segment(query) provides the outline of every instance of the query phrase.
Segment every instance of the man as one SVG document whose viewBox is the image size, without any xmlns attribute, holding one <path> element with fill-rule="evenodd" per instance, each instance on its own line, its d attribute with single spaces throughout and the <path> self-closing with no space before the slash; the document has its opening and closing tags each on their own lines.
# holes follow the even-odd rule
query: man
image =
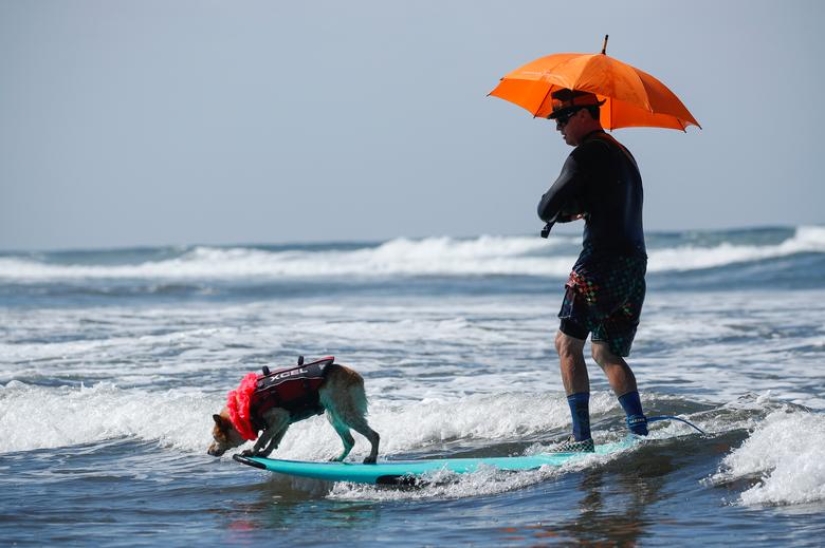
<svg viewBox="0 0 825 548">
<path fill-rule="evenodd" d="M 547 222 L 544 236 L 555 222 L 568 222 L 583 218 L 585 222 L 582 251 L 565 286 L 565 294 L 559 315 L 560 325 L 554 342 L 560 359 L 561 374 L 572 416 L 573 433 L 557 451 L 594 451 L 589 415 L 589 379 L 583 352 L 586 339 L 591 334 L 592 357 L 604 372 L 626 415 L 627 426 L 634 434 L 647 435 L 647 420 L 643 412 L 634 374 L 624 358 L 628 356 L 637 328 L 645 293 L 645 276 L 647 261 L 642 222 L 642 180 L 636 163 L 629 151 L 604 131 L 599 120 L 600 103 L 594 94 L 564 89 L 552 93 L 553 111 L 550 116 L 567 144 L 575 148 L 568 157 L 557 180 L 542 197 L 538 207 L 539 218 Z"/>
</svg>

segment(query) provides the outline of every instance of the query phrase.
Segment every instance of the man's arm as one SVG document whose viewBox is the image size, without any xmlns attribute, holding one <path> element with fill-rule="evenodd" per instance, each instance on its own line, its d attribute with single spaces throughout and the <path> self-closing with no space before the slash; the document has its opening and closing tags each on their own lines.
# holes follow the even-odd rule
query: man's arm
<svg viewBox="0 0 825 548">
<path fill-rule="evenodd" d="M 552 186 L 542 197 L 538 205 L 538 216 L 547 223 L 562 222 L 568 222 L 582 217 L 583 211 L 566 211 L 570 206 L 581 184 L 582 177 L 576 161 L 572 154 L 566 160 L 559 176 Z"/>
</svg>

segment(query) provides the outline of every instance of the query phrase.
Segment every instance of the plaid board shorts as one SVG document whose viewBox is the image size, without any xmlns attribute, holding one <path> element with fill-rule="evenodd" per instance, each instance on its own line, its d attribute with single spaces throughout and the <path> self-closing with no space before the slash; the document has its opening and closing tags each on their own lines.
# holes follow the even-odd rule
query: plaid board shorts
<svg viewBox="0 0 825 548">
<path fill-rule="evenodd" d="M 637 330 L 646 289 L 645 279 L 647 256 L 640 254 L 631 256 L 603 257 L 584 256 L 578 260 L 565 285 L 566 291 L 558 317 L 565 323 L 572 323 L 591 334 L 591 341 L 608 343 L 610 350 L 618 356 L 628 357 Z"/>
</svg>

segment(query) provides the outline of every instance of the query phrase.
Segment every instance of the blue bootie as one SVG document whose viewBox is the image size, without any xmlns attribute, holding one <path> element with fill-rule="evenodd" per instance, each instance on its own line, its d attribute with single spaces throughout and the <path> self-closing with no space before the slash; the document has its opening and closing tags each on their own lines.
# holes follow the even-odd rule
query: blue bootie
<svg viewBox="0 0 825 548">
<path fill-rule="evenodd" d="M 635 434 L 641 436 L 648 436 L 647 418 L 643 415 L 633 415 L 626 417 L 626 424 L 629 430 L 630 430 Z"/>
</svg>

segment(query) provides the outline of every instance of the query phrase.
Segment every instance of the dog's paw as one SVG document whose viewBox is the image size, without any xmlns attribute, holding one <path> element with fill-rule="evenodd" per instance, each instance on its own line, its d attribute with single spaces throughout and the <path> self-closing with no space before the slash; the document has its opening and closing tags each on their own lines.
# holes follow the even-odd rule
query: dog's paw
<svg viewBox="0 0 825 548">
<path fill-rule="evenodd" d="M 240 456 L 245 457 L 253 457 L 258 455 L 252 450 L 248 449 L 240 452 Z"/>
<path fill-rule="evenodd" d="M 365 464 L 375 464 L 376 462 L 376 457 L 370 456 L 369 456 L 365 458 L 363 462 Z"/>
</svg>

